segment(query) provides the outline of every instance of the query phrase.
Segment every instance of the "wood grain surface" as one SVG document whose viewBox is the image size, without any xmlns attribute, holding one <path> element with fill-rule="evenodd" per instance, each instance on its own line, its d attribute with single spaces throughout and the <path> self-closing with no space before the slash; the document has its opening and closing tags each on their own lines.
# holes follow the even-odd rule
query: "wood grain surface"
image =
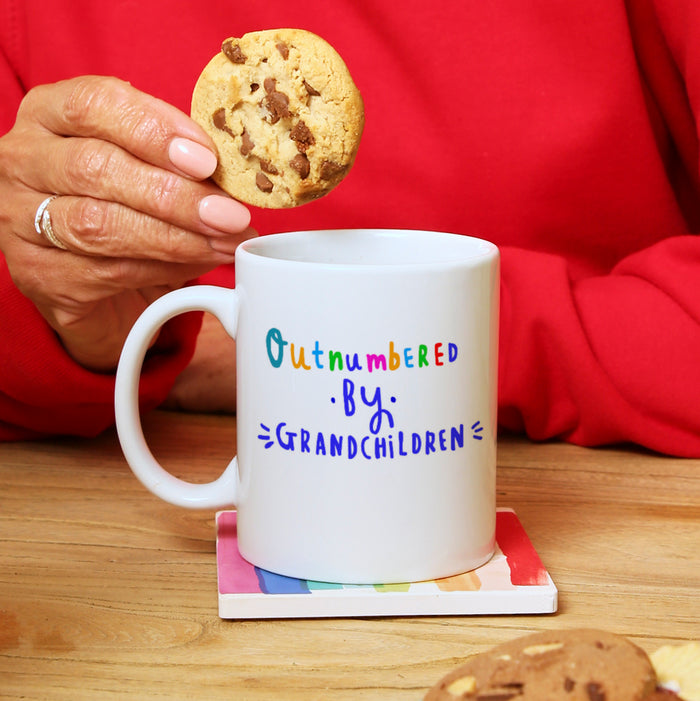
<svg viewBox="0 0 700 701">
<path fill-rule="evenodd" d="M 311 699 L 419 701 L 429 686 L 470 654 L 525 633 L 546 628 L 599 627 L 626 635 L 650 652 L 662 644 L 698 639 L 700 572 L 700 460 L 671 459 L 632 449 L 587 449 L 557 443 L 539 444 L 503 436 L 499 441 L 498 504 L 514 508 L 559 589 L 559 613 L 545 616 L 229 621 L 218 619 L 213 511 L 188 511 L 163 503 L 145 490 L 127 468 L 113 432 L 92 440 L 68 439 L 0 445 L 0 699 L 239 699 L 255 701 Z M 209 480 L 221 471 L 235 451 L 235 420 L 225 417 L 156 412 L 145 419 L 146 436 L 155 454 L 173 473 L 193 481 Z"/>
</svg>

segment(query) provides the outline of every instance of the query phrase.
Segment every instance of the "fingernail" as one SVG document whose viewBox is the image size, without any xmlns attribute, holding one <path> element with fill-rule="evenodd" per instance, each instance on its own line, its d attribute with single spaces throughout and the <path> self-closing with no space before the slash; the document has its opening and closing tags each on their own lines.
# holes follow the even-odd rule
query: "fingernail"
<svg viewBox="0 0 700 701">
<path fill-rule="evenodd" d="M 204 179 L 209 177 L 214 171 L 217 165 L 217 157 L 212 151 L 200 144 L 191 140 L 180 137 L 175 137 L 170 143 L 168 150 L 169 159 L 174 166 L 191 177 L 198 179 Z"/>
<path fill-rule="evenodd" d="M 199 214 L 201 221 L 211 227 L 227 233 L 237 233 L 245 229 L 250 224 L 250 213 L 245 206 L 233 199 L 219 195 L 210 195 L 201 200 L 199 206 Z"/>
</svg>

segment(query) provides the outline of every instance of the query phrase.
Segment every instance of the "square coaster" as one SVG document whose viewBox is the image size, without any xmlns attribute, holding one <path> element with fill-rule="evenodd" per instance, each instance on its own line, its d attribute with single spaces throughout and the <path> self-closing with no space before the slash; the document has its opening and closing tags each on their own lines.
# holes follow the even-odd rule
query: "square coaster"
<svg viewBox="0 0 700 701">
<path fill-rule="evenodd" d="M 384 585 L 351 585 L 317 582 L 278 575 L 254 566 L 243 559 L 237 549 L 236 511 L 222 511 L 217 514 L 217 556 L 219 617 L 230 619 L 396 616 L 532 614 L 554 613 L 557 608 L 557 590 L 514 511 L 506 508 L 498 508 L 496 524 L 496 551 L 489 562 L 470 572 L 442 579 L 412 583 Z"/>
</svg>

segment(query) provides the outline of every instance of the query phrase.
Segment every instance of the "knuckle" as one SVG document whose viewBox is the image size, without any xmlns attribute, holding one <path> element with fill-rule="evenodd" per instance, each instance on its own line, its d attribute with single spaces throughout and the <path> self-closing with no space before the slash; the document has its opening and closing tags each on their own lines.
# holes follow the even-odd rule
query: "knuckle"
<svg viewBox="0 0 700 701">
<path fill-rule="evenodd" d="M 88 198 L 78 198 L 67 207 L 65 218 L 66 225 L 74 238 L 79 242 L 82 249 L 89 253 L 97 253 L 105 248 L 105 244 L 109 239 L 112 228 L 110 224 L 111 218 L 106 203 Z"/>
<path fill-rule="evenodd" d="M 108 143 L 90 139 L 75 139 L 72 144 L 72 152 L 65 165 L 66 176 L 71 183 L 81 191 L 86 192 L 94 191 L 98 183 L 107 180 L 111 180 L 116 168 L 116 150 Z"/>
<path fill-rule="evenodd" d="M 192 255 L 185 231 L 173 225 L 168 225 L 163 233 L 163 239 L 165 247 L 168 253 L 168 259 L 175 261 L 185 261 L 191 259 Z"/>
<path fill-rule="evenodd" d="M 102 286 L 115 291 L 120 291 L 134 288 L 136 283 L 137 271 L 138 262 L 127 258 L 123 258 L 117 257 L 102 261 L 100 265 L 95 268 L 95 277 L 101 282 Z"/>
<path fill-rule="evenodd" d="M 178 207 L 182 200 L 182 190 L 183 182 L 181 178 L 175 174 L 165 171 L 160 171 L 151 181 L 148 188 L 148 199 L 153 205 L 156 215 L 161 219 L 168 219 Z"/>
<path fill-rule="evenodd" d="M 37 105 L 41 105 L 47 98 L 47 93 L 49 89 L 48 85 L 42 84 L 30 88 L 21 100 L 18 110 L 18 117 L 22 116 L 27 112 L 32 112 Z"/>
<path fill-rule="evenodd" d="M 170 137 L 170 133 L 165 127 L 162 118 L 156 115 L 150 114 L 146 114 L 140 110 L 135 111 L 133 107 L 130 107 L 134 136 L 139 143 L 154 145 L 158 148 L 164 147 Z"/>
<path fill-rule="evenodd" d="M 99 125 L 99 115 L 110 104 L 124 95 L 127 84 L 117 78 L 107 77 L 84 76 L 71 80 L 71 86 L 63 106 L 63 116 L 66 122 L 74 128 L 76 132 L 81 133 Z"/>
<path fill-rule="evenodd" d="M 143 145 L 163 145 L 170 137 L 167 127 L 163 122 L 161 115 L 145 109 L 143 101 L 135 98 L 134 90 L 129 83 L 113 77 L 103 77 L 85 76 L 75 80 L 64 108 L 65 119 L 71 124 L 77 133 L 94 133 L 100 135 L 105 131 L 104 114 L 118 115 L 120 127 L 130 134 L 130 138 Z"/>
</svg>

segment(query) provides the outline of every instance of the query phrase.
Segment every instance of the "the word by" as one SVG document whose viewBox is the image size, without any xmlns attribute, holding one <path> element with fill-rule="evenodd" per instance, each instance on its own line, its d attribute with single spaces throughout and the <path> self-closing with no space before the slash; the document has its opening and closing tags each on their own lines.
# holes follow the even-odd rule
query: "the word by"
<svg viewBox="0 0 700 701">
<path fill-rule="evenodd" d="M 369 429 L 372 434 L 377 434 L 381 430 L 383 419 L 387 418 L 390 428 L 394 428 L 394 419 L 391 413 L 383 407 L 381 390 L 378 386 L 372 396 L 369 396 L 364 386 L 360 386 L 359 396 L 361 404 L 369 408 L 376 407 L 376 411 L 372 414 L 369 424 Z M 352 417 L 356 412 L 357 402 L 355 396 L 355 386 L 352 380 L 345 378 L 343 381 L 343 406 L 345 417 Z M 396 403 L 396 398 L 392 396 L 389 401 Z M 330 401 L 335 404 L 335 399 L 333 396 Z"/>
<path fill-rule="evenodd" d="M 295 369 L 311 370 L 312 369 L 336 371 L 360 371 L 366 369 L 369 373 L 376 370 L 394 371 L 402 367 L 409 368 L 423 368 L 433 365 L 439 367 L 449 363 L 454 363 L 458 355 L 458 346 L 454 343 L 420 344 L 416 347 L 405 347 L 397 350 L 394 341 L 389 342 L 388 353 L 344 353 L 338 350 L 323 349 L 317 339 L 309 350 L 307 346 L 298 346 L 284 339 L 281 331 L 276 328 L 270 328 L 266 336 L 266 348 L 269 361 L 273 367 L 279 368 L 287 358 Z"/>
</svg>

